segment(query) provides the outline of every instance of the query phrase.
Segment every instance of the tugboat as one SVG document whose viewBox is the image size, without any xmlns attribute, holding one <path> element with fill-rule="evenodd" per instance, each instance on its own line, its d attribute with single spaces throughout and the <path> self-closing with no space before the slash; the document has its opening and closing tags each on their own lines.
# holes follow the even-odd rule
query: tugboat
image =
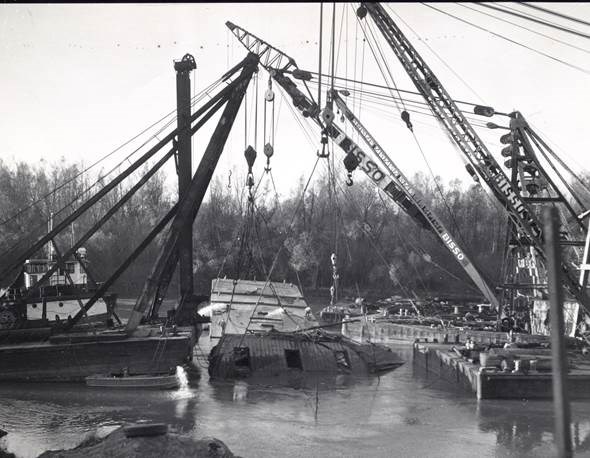
<svg viewBox="0 0 590 458">
<path fill-rule="evenodd" d="M 66 268 L 58 267 L 41 287 L 35 287 L 39 277 L 50 271 L 57 262 L 50 252 L 48 258 L 27 259 L 11 286 L 0 291 L 0 330 L 7 330 L 22 327 L 30 328 L 41 327 L 66 321 L 74 316 L 95 293 L 97 285 L 88 283 L 89 275 L 87 269 L 88 262 L 85 248 L 79 248 L 74 259 L 69 259 L 64 262 Z M 115 316 L 114 305 L 117 298 L 113 295 L 106 295 L 97 300 L 94 306 L 86 312 L 80 323 L 105 324 L 107 320 Z"/>
</svg>

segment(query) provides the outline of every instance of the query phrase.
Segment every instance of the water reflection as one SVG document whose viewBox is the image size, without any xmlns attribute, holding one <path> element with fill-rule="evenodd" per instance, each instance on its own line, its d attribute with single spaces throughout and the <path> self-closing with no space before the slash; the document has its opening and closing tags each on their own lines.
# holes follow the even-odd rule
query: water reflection
<svg viewBox="0 0 590 458">
<path fill-rule="evenodd" d="M 477 408 L 479 427 L 482 432 L 490 432 L 494 434 L 499 451 L 511 451 L 520 454 L 543 451 L 553 453 L 553 442 L 554 420 L 552 403 L 544 401 L 506 401 L 502 403 L 487 401 L 481 401 Z M 574 449 L 577 453 L 590 452 L 590 416 L 587 403 L 580 403 L 574 402 L 572 406 L 572 421 L 571 430 Z"/>
<path fill-rule="evenodd" d="M 406 457 L 473 456 L 554 456 L 552 404 L 548 402 L 476 401 L 473 395 L 431 376 L 426 377 L 413 370 L 411 362 L 411 347 L 395 347 L 409 363 L 381 377 L 357 378 L 348 376 L 314 377 L 289 376 L 281 378 L 228 381 L 210 380 L 205 369 L 198 378 L 191 375 L 177 391 L 123 391 L 94 389 L 78 385 L 51 384 L 45 385 L 0 385 L 0 427 L 9 433 L 0 443 L 20 457 L 35 457 L 43 450 L 73 447 L 98 428 L 103 435 L 119 424 L 141 420 L 165 422 L 173 429 L 198 437 L 213 436 L 220 438 L 238 455 L 295 457 L 304 456 L 402 456 Z M 579 402 L 572 405 L 573 433 L 577 453 L 590 455 L 590 403 Z"/>
</svg>

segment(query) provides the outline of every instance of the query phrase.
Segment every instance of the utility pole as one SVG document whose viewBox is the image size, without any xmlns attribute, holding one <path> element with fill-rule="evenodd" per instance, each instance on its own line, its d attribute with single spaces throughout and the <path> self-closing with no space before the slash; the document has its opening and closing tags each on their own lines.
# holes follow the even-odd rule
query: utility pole
<svg viewBox="0 0 590 458">
<path fill-rule="evenodd" d="M 180 203 L 186 195 L 192 179 L 192 171 L 191 118 L 190 72 L 196 68 L 194 57 L 188 53 L 181 60 L 174 63 L 174 68 L 176 72 L 177 104 L 177 164 L 178 186 L 178 199 Z M 179 259 L 180 294 L 181 300 L 193 294 L 193 252 L 192 233 L 193 219 L 187 219 L 183 224 L 179 237 L 178 249 Z"/>
<path fill-rule="evenodd" d="M 565 345 L 563 303 L 561 247 L 559 237 L 559 214 L 556 207 L 548 207 L 544 214 L 545 219 L 544 230 L 546 241 L 546 245 L 550 307 L 551 333 L 553 400 L 555 415 L 555 431 L 554 435 L 559 457 L 573 457 L 572 450 L 570 424 L 570 408 L 567 387 L 568 360 Z"/>
</svg>

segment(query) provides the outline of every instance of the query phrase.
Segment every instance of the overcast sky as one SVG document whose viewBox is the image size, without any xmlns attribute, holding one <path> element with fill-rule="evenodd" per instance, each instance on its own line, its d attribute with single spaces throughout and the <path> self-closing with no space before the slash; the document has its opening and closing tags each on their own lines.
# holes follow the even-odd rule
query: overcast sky
<svg viewBox="0 0 590 458">
<path fill-rule="evenodd" d="M 175 107 L 175 75 L 172 62 L 190 52 L 197 61 L 195 88 L 200 91 L 246 55 L 245 51 L 224 25 L 227 19 L 249 30 L 295 58 L 302 69 L 318 70 L 319 4 L 266 4 L 108 5 L 0 5 L 0 158 L 7 163 L 23 160 L 33 164 L 58 162 L 60 157 L 89 164 L 109 152 Z M 536 129 L 560 147 L 556 150 L 575 168 L 590 168 L 588 126 L 590 99 L 590 76 L 417 4 L 391 4 L 392 9 L 418 34 L 419 38 L 401 22 L 400 26 L 455 99 L 486 103 L 505 113 L 518 108 Z M 286 104 L 276 95 L 277 133 L 273 171 L 280 193 L 287 193 L 301 176 L 310 172 L 319 143 L 319 132 L 309 141 L 302 133 Z M 376 107 L 363 101 L 358 114 L 406 174 L 427 169 L 416 144 L 393 107 Z M 338 76 L 362 79 L 384 84 L 368 46 L 362 60 L 362 36 L 349 6 L 337 5 Z M 590 71 L 590 51 L 585 52 L 530 33 L 455 4 L 434 4 L 436 7 Z M 455 150 L 432 118 L 413 115 L 415 132 L 436 175 L 470 181 Z M 244 168 L 244 116 L 241 112 L 217 172 L 226 181 L 230 167 Z M 547 34 L 578 47 L 590 50 L 589 40 L 479 8 L 483 11 Z M 590 21 L 590 3 L 552 3 L 544 6 Z M 383 46 L 399 88 L 415 90 L 392 52 Z M 328 69 L 328 60 L 332 4 L 324 4 L 324 70 Z M 566 21 L 510 3 L 506 5 L 588 33 L 590 28 Z M 500 131 L 487 131 L 482 134 L 494 153 L 498 154 Z M 207 139 L 207 129 L 197 135 L 195 155 L 198 160 Z M 260 72 L 260 105 L 268 76 Z M 249 116 L 249 143 L 253 142 L 253 116 Z M 259 159 L 255 169 L 256 175 L 262 172 L 263 160 Z M 107 162 L 113 164 L 124 155 L 125 150 Z M 250 114 L 255 96 L 249 95 Z"/>
</svg>

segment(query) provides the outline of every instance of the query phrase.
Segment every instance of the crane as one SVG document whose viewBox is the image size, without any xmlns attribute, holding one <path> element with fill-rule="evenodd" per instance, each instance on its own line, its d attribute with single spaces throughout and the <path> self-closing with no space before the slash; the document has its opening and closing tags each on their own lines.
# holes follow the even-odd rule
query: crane
<svg viewBox="0 0 590 458">
<path fill-rule="evenodd" d="M 461 111 L 442 85 L 434 73 L 406 37 L 381 4 L 377 3 L 362 2 L 357 12 L 357 16 L 362 19 L 369 15 L 401 63 L 406 72 L 437 118 L 443 125 L 450 136 L 457 145 L 475 172 L 487 185 L 509 213 L 511 219 L 518 229 L 521 243 L 532 247 L 542 262 L 546 259 L 542 229 L 534 210 L 514 186 Z M 562 261 L 561 266 L 564 285 L 569 292 L 585 308 L 590 307 L 590 301 L 583 286 L 579 284 L 568 265 Z"/>
<path fill-rule="evenodd" d="M 290 73 L 295 78 L 304 81 L 311 79 L 311 74 L 298 68 L 294 59 L 242 28 L 228 21 L 226 25 L 245 47 L 259 56 L 261 65 L 266 69 L 277 84 L 284 89 L 303 116 L 311 118 L 322 130 L 322 143 L 327 142 L 327 138 L 331 138 L 346 154 L 344 162 L 349 174 L 358 167 L 368 176 L 370 180 L 390 198 L 399 205 L 401 209 L 422 227 L 435 234 L 462 267 L 485 297 L 495 309 L 499 309 L 499 302 L 493 289 L 471 261 L 459 243 L 445 227 L 439 218 L 433 214 L 419 196 L 409 181 L 364 126 L 360 122 L 348 107 L 338 92 L 332 90 L 329 94 L 329 100 L 335 102 L 342 112 L 372 150 L 374 154 L 368 154 L 359 146 L 339 127 L 334 122 L 333 112 L 326 110 L 322 111 L 310 96 L 304 94 L 286 73 Z"/>
</svg>

